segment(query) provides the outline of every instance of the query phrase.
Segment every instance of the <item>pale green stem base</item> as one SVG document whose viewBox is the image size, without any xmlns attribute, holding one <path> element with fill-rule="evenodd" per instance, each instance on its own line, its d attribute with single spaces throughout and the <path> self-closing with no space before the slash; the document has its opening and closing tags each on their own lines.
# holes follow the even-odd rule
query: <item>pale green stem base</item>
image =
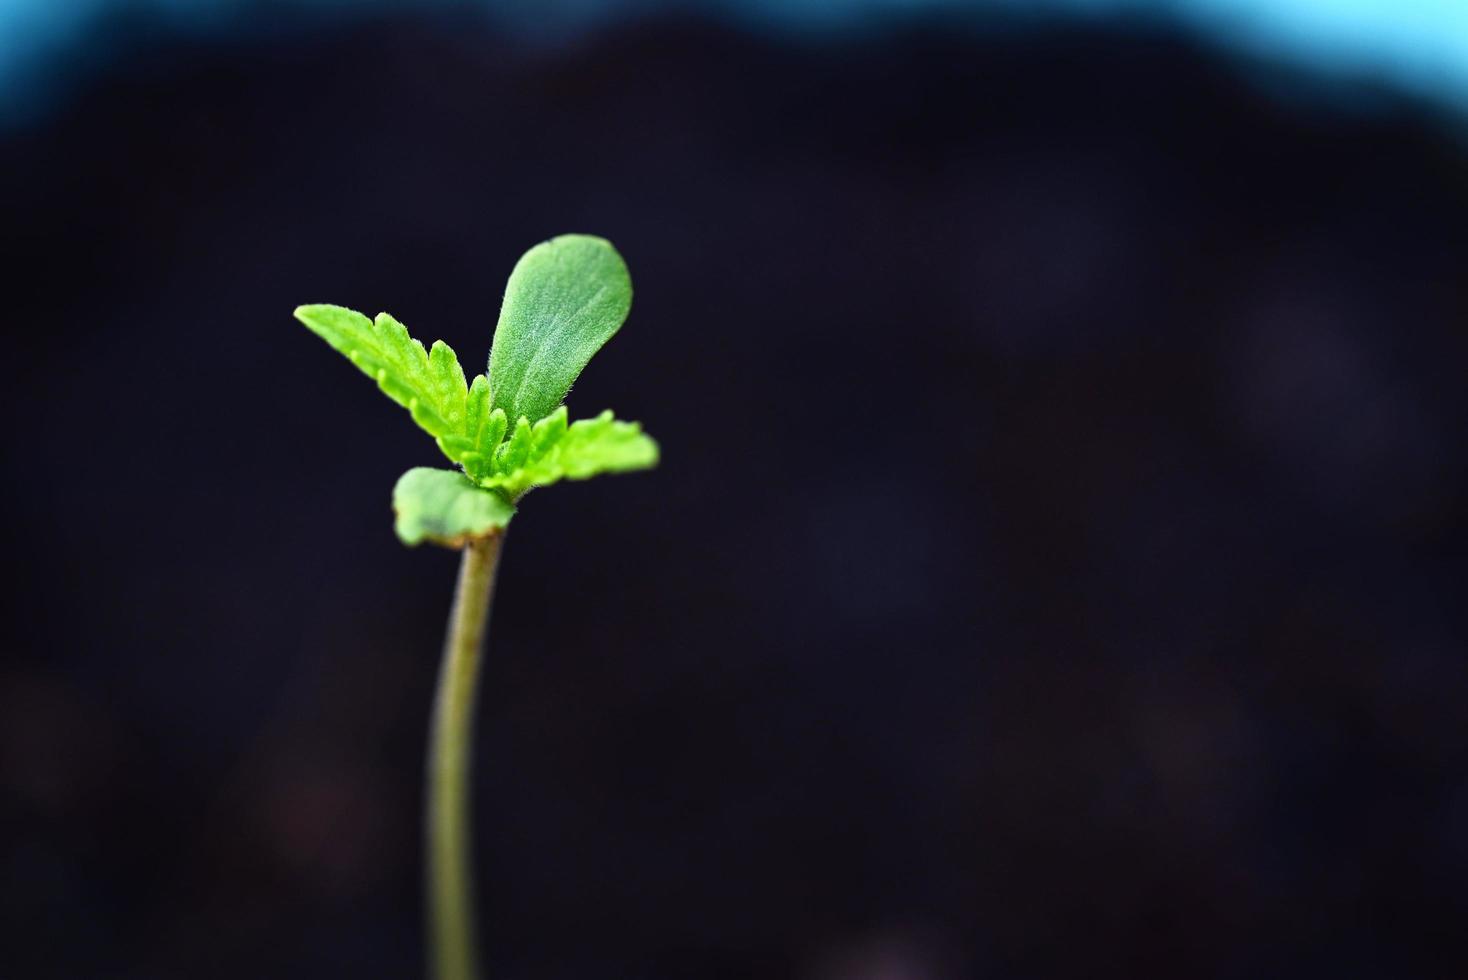
<svg viewBox="0 0 1468 980">
<path fill-rule="evenodd" d="M 430 976 L 439 980 L 474 980 L 478 976 L 470 825 L 470 774 L 477 681 L 503 536 L 503 532 L 469 543 L 464 549 L 440 672 L 433 716 L 426 789 L 426 825 L 428 923 Z"/>
</svg>

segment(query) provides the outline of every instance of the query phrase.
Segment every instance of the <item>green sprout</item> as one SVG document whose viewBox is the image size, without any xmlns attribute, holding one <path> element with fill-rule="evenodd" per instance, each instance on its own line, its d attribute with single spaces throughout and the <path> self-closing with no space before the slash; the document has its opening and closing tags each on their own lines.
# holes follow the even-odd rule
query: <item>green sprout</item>
<svg viewBox="0 0 1468 980">
<path fill-rule="evenodd" d="M 631 282 L 622 258 L 606 239 L 567 234 L 535 246 L 520 259 L 509 277 L 486 373 L 467 381 L 454 351 L 440 340 L 427 349 L 386 312 L 372 319 L 350 309 L 328 305 L 301 305 L 295 317 L 377 382 L 384 394 L 405 408 L 459 470 L 413 467 L 398 480 L 393 492 L 396 534 L 408 546 L 428 542 L 463 551 L 438 684 L 428 755 L 425 832 L 428 858 L 426 877 L 431 974 L 441 980 L 470 980 L 477 975 L 469 820 L 469 770 L 477 677 L 504 533 L 523 496 L 537 486 L 656 466 L 659 448 L 637 423 L 616 420 L 610 411 L 571 424 L 562 401 L 589 360 L 624 323 L 631 305 Z"/>
</svg>

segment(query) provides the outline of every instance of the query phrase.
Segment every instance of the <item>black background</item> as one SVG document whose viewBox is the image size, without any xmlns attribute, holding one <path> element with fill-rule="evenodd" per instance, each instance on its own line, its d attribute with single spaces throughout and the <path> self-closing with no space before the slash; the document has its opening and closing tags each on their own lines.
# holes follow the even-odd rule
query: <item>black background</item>
<svg viewBox="0 0 1468 980">
<path fill-rule="evenodd" d="M 0 973 L 7 977 L 404 977 L 420 973 L 420 755 L 455 557 L 394 541 L 387 493 L 406 467 L 442 463 L 406 415 L 289 316 L 304 301 L 387 311 L 481 364 L 510 266 L 532 243 L 569 230 L 607 235 L 627 257 L 638 292 L 631 319 L 571 393 L 573 417 L 609 407 L 646 423 L 665 451 L 660 470 L 532 494 L 509 535 L 482 702 L 477 820 L 483 927 L 492 976 L 507 978 L 1297 977 L 1462 976 L 1468 849 L 1465 440 L 1468 364 L 1468 154 L 1438 121 L 1390 98 L 1254 86 L 1237 67 L 1155 29 L 955 33 L 935 24 L 833 43 L 763 40 L 708 23 L 650 20 L 532 52 L 469 21 L 398 18 L 345 29 L 137 45 L 41 121 L 0 136 L 4 198 L 6 598 L 0 679 Z"/>
</svg>

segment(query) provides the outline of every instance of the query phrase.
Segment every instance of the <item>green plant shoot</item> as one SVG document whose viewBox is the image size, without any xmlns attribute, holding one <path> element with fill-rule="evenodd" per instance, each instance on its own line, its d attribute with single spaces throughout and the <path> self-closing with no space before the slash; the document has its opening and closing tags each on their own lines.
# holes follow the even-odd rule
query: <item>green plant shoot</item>
<svg viewBox="0 0 1468 980">
<path fill-rule="evenodd" d="M 520 259 L 509 278 L 486 372 L 468 380 L 454 351 L 440 339 L 427 348 L 390 314 L 369 317 L 338 305 L 305 305 L 294 311 L 299 320 L 374 380 L 386 395 L 404 408 L 458 469 L 413 467 L 398 480 L 393 492 L 396 534 L 407 545 L 430 542 L 464 552 L 438 684 L 429 750 L 425 823 L 430 972 L 439 980 L 471 980 L 478 975 L 470 844 L 468 775 L 477 677 L 503 536 L 521 498 L 534 487 L 656 466 L 660 450 L 637 423 L 617 420 L 610 411 L 572 423 L 562 402 L 591 357 L 620 329 L 630 309 L 632 290 L 625 263 L 608 241 L 591 236 L 565 235 L 537 245 Z"/>
<path fill-rule="evenodd" d="M 397 534 L 409 546 L 427 540 L 458 549 L 469 539 L 503 530 L 527 490 L 559 481 L 651 467 L 658 461 L 658 448 L 637 423 L 617 420 L 609 413 L 571 423 L 561 403 L 592 356 L 619 330 L 631 307 L 631 284 L 625 264 L 607 240 L 583 235 L 563 235 L 527 251 L 510 276 L 486 372 L 468 381 L 454 351 L 440 339 L 427 348 L 393 317 L 382 312 L 374 319 L 338 305 L 305 305 L 294 311 L 298 319 L 375 381 L 388 398 L 407 408 L 416 424 L 434 438 L 443 455 L 460 466 L 464 479 L 449 471 L 409 470 L 393 490 Z M 473 497 L 475 490 L 497 496 L 499 501 Z"/>
</svg>

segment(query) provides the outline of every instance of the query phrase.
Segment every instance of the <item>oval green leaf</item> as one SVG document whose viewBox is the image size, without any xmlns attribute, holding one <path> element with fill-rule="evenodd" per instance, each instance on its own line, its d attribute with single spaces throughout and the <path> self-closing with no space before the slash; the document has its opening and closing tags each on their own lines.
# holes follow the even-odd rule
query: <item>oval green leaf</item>
<svg viewBox="0 0 1468 980">
<path fill-rule="evenodd" d="M 451 548 L 461 548 L 474 539 L 488 537 L 503 530 L 516 510 L 500 493 L 478 487 L 461 472 L 424 467 L 408 470 L 398 481 L 393 492 L 393 508 L 396 516 L 395 531 L 404 544 L 415 546 L 425 541 Z"/>
<path fill-rule="evenodd" d="M 562 235 L 534 247 L 519 260 L 509 279 L 491 351 L 488 373 L 494 408 L 502 408 L 511 422 L 523 417 L 534 423 L 557 409 L 589 360 L 622 325 L 630 308 L 632 291 L 628 271 L 620 255 L 606 239 L 584 235 Z"/>
</svg>

